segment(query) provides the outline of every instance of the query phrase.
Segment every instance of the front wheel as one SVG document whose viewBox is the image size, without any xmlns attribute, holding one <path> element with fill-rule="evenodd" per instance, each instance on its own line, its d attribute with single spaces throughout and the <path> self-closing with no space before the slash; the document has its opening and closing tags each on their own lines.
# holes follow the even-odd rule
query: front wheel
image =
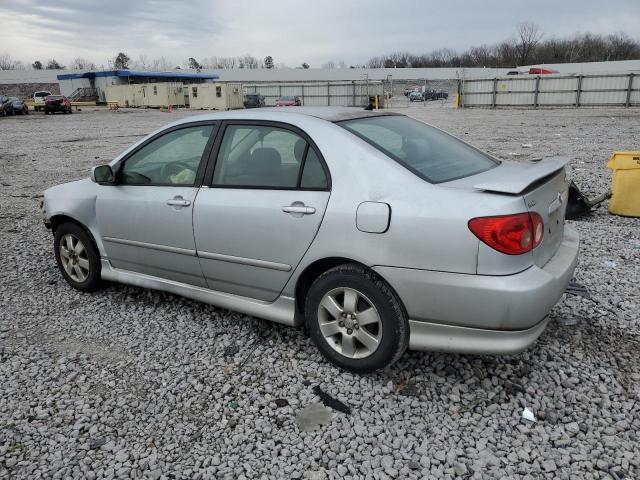
<svg viewBox="0 0 640 480">
<path fill-rule="evenodd" d="M 56 261 L 63 276 L 69 285 L 79 290 L 88 292 L 97 290 L 100 286 L 101 281 L 100 272 L 101 267 L 99 254 L 95 245 L 87 233 L 78 225 L 74 223 L 63 223 L 56 230 L 54 238 L 54 249 Z"/>
<path fill-rule="evenodd" d="M 409 337 L 409 328 L 406 314 L 400 301 L 387 283 L 373 272 L 357 264 L 346 264 L 334 268 L 326 272 L 316 279 L 310 288 L 305 307 L 306 324 L 312 339 L 319 350 L 329 361 L 346 370 L 358 373 L 369 373 L 383 369 L 397 361 L 408 347 Z"/>
</svg>

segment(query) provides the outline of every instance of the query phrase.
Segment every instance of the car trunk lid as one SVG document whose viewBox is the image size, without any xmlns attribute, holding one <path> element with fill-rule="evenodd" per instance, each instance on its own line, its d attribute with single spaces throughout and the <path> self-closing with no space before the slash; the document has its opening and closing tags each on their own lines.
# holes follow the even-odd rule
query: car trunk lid
<svg viewBox="0 0 640 480">
<path fill-rule="evenodd" d="M 528 211 L 538 213 L 544 221 L 544 235 L 542 243 L 532 251 L 535 265 L 543 267 L 558 249 L 563 239 L 565 213 L 568 197 L 568 186 L 565 176 L 565 165 L 570 161 L 566 157 L 550 157 L 538 161 L 528 162 L 504 162 L 497 168 L 476 176 L 473 189 L 512 195 L 521 195 Z"/>
</svg>

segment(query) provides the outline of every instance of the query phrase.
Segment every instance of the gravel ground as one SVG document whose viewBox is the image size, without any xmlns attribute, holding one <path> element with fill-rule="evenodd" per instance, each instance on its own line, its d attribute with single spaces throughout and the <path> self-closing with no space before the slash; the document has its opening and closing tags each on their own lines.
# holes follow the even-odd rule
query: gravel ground
<svg viewBox="0 0 640 480">
<path fill-rule="evenodd" d="M 114 284 L 91 296 L 70 289 L 56 270 L 50 233 L 42 226 L 38 206 L 45 187 L 86 176 L 90 166 L 110 159 L 142 135 L 189 112 L 84 109 L 74 115 L 11 117 L 0 121 L 0 477 L 23 478 L 376 478 L 640 478 L 640 321 L 640 220 L 610 216 L 604 206 L 584 221 L 572 222 L 582 234 L 582 251 L 576 278 L 590 289 L 594 300 L 563 300 L 551 311 L 552 323 L 534 347 L 518 356 L 498 357 L 409 352 L 393 367 L 378 375 L 358 376 L 337 370 L 323 360 L 302 330 L 292 329 L 167 294 Z M 623 109 L 459 111 L 434 103 L 398 109 L 446 129 L 501 157 L 523 159 L 544 155 L 570 155 L 570 174 L 587 193 L 596 194 L 608 189 L 611 175 L 604 165 L 612 150 L 639 149 L 640 111 Z M 348 414 L 340 403 L 324 408 L 316 386 L 351 408 Z M 525 423 L 520 417 L 525 405 L 537 416 L 537 424 Z"/>
</svg>

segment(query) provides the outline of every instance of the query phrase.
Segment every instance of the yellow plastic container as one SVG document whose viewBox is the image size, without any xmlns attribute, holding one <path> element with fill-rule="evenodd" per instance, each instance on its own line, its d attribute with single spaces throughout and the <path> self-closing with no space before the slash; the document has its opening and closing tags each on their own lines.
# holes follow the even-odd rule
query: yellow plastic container
<svg viewBox="0 0 640 480">
<path fill-rule="evenodd" d="M 640 151 L 625 151 L 620 152 L 614 152 L 606 165 L 613 170 L 612 183 L 612 197 L 609 203 L 609 212 L 613 214 L 634 217 L 640 217 Z"/>
</svg>

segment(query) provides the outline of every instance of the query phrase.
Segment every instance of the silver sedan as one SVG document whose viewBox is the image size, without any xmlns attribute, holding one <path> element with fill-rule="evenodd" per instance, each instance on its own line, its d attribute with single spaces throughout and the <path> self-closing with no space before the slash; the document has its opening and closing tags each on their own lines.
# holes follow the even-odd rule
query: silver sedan
<svg viewBox="0 0 640 480">
<path fill-rule="evenodd" d="M 106 280 L 170 292 L 292 326 L 304 324 L 321 353 L 335 365 L 357 372 L 371 372 L 392 364 L 408 349 L 479 353 L 515 353 L 531 345 L 546 328 L 548 312 L 560 298 L 572 276 L 578 255 L 578 233 L 563 224 L 567 199 L 566 158 L 549 158 L 534 162 L 503 162 L 433 127 L 403 115 L 336 108 L 295 108 L 214 113 L 185 119 L 153 132 L 106 165 L 93 168 L 90 178 L 47 189 L 43 205 L 46 226 L 54 232 L 54 255 L 64 279 L 74 288 L 93 292 Z"/>
</svg>

